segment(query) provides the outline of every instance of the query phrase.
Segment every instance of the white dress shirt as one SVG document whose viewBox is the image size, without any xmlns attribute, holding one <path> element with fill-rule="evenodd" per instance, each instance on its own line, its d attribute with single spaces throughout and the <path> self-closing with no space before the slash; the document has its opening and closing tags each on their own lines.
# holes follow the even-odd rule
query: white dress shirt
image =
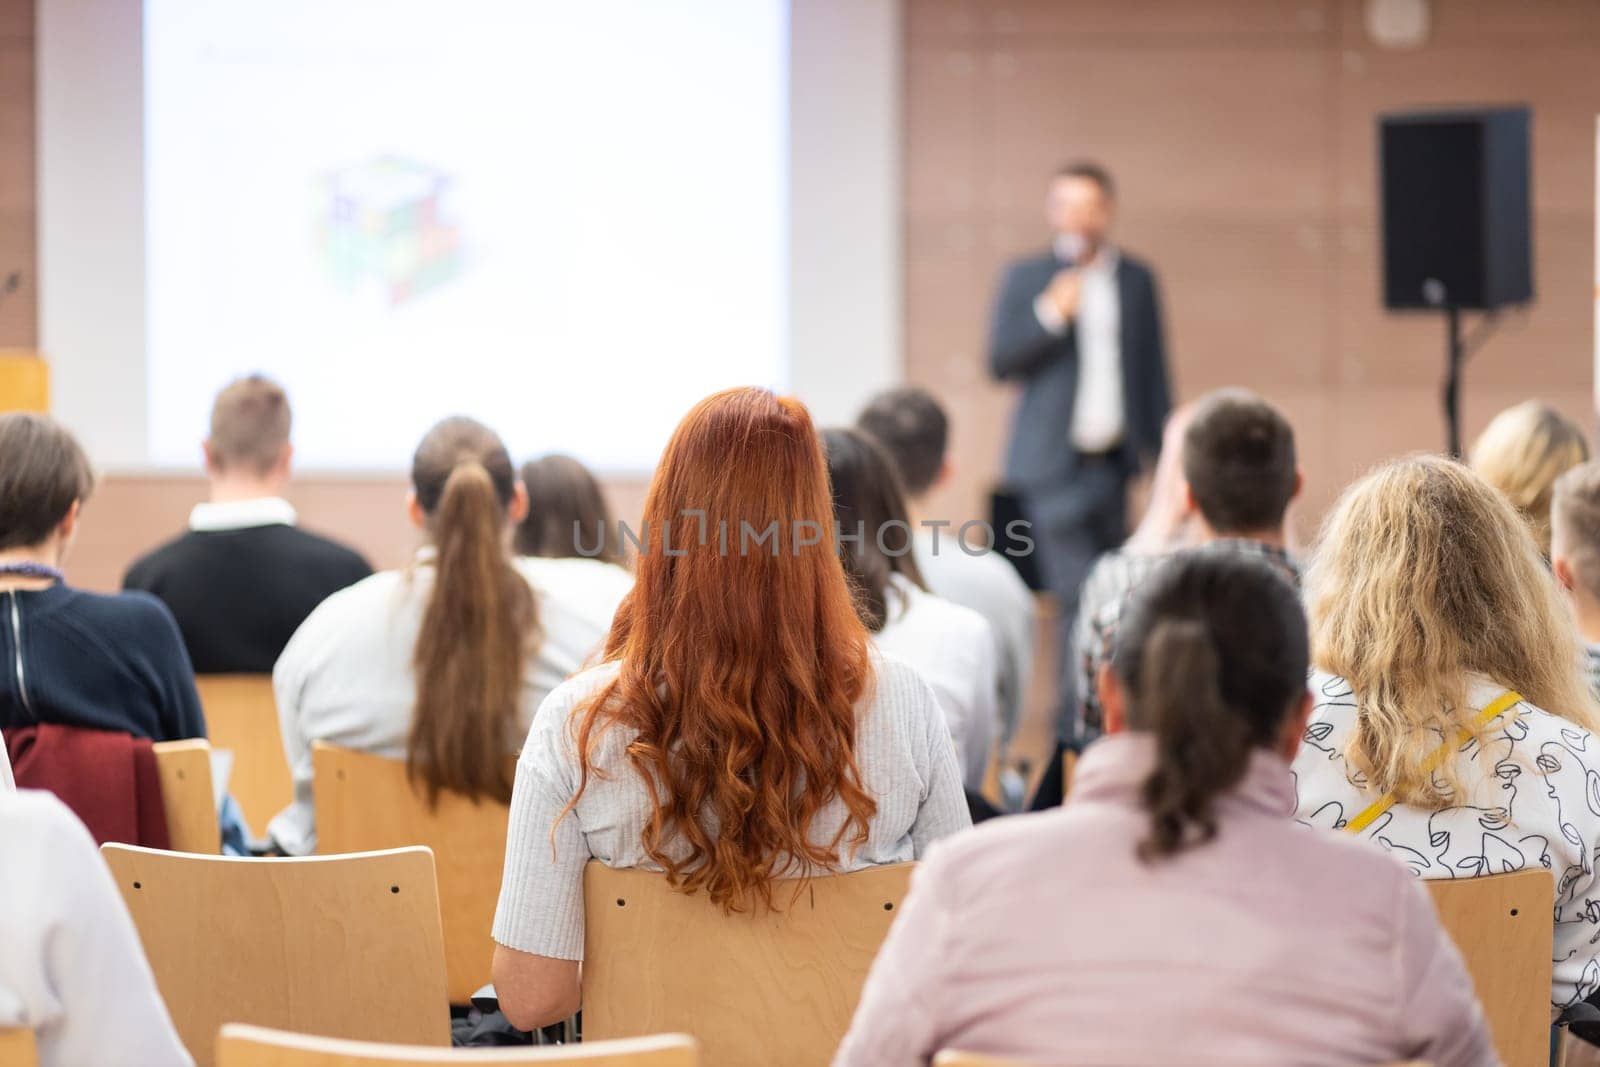
<svg viewBox="0 0 1600 1067">
<path fill-rule="evenodd" d="M 192 531 L 211 532 L 243 529 L 271 525 L 295 525 L 297 521 L 296 509 L 286 500 L 279 497 L 263 497 L 223 502 L 202 502 L 195 505 L 191 512 L 189 526 Z"/>
<path fill-rule="evenodd" d="M 1102 248 L 1091 262 L 1079 269 L 1081 277 L 1078 305 L 1075 316 L 1078 371 L 1070 438 L 1074 449 L 1093 454 L 1110 450 L 1123 438 L 1125 421 L 1120 342 L 1121 307 L 1116 280 L 1118 256 L 1114 248 Z M 1034 301 L 1034 312 L 1043 329 L 1058 336 L 1064 334 L 1069 323 L 1043 292 Z"/>
<path fill-rule="evenodd" d="M 294 784 L 294 802 L 269 823 L 269 836 L 286 854 L 305 855 L 315 851 L 311 743 L 318 740 L 397 760 L 406 755 L 416 696 L 413 654 L 435 576 L 431 548 L 424 548 L 411 568 L 377 573 L 329 597 L 300 625 L 275 666 L 273 679 L 285 751 Z M 517 721 L 506 741 L 506 754 L 516 753 L 540 703 L 561 682 L 580 669 L 601 646 L 610 623 L 608 608 L 555 596 L 529 578 L 535 594 L 541 638 L 526 668 Z M 519 570 L 527 577 L 526 561 L 518 561 Z"/>
<path fill-rule="evenodd" d="M 1486 726 L 1484 745 L 1471 742 L 1453 752 L 1451 767 L 1465 791 L 1459 802 L 1437 811 L 1397 803 L 1359 834 L 1378 844 L 1423 879 L 1474 877 L 1542 866 L 1552 871 L 1555 881 L 1552 1013 L 1600 990 L 1600 881 L 1592 858 L 1600 851 L 1600 815 L 1589 783 L 1600 780 L 1600 743 L 1584 729 L 1523 701 L 1504 712 Z M 1357 723 L 1357 697 L 1345 679 L 1317 671 L 1309 682 L 1315 705 L 1294 764 L 1297 798 L 1296 820 L 1316 827 L 1339 830 L 1378 798 L 1345 755 Z M 1505 690 L 1481 677 L 1470 684 L 1469 703 L 1482 710 Z"/>
<path fill-rule="evenodd" d="M 87 830 L 57 797 L 43 791 L 23 790 L 0 796 L 0 1027 L 25 1027 L 33 1032 L 41 1067 L 121 1067 L 166 1067 L 192 1064 L 162 1000 L 125 903 Z"/>
<path fill-rule="evenodd" d="M 933 595 L 977 611 L 989 624 L 995 645 L 998 711 L 1003 738 L 1009 739 L 1016 727 L 1031 680 L 1036 633 L 1034 596 L 1013 566 L 1003 555 L 992 550 L 974 554 L 962 548 L 954 528 L 936 530 L 920 527 L 913 541 L 914 558 L 925 582 Z"/>
<path fill-rule="evenodd" d="M 911 665 L 932 688 L 950 729 L 966 787 L 980 790 L 999 727 L 996 700 L 995 645 L 988 623 L 977 612 L 919 589 L 901 575 L 893 575 L 887 592 L 888 622 L 874 637 L 877 648 Z"/>
</svg>

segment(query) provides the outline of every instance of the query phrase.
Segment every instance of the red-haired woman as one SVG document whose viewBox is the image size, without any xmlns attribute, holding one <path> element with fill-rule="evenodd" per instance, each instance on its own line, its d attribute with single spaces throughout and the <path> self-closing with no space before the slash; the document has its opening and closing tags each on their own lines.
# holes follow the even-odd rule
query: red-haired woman
<svg viewBox="0 0 1600 1067">
<path fill-rule="evenodd" d="M 540 706 L 518 765 L 502 889 L 495 925 L 494 978 L 502 1009 L 512 1023 L 527 1030 L 559 1021 L 577 1009 L 584 925 L 581 871 L 591 857 L 613 866 L 664 869 L 679 888 L 732 910 L 773 905 L 775 880 L 919 859 L 931 842 L 970 824 L 954 749 L 934 694 L 912 669 L 872 651 L 834 547 L 831 496 L 821 446 L 807 411 L 799 402 L 747 387 L 718 393 L 697 404 L 676 430 L 657 469 L 646 502 L 635 586 L 616 614 L 603 663 L 565 682 Z"/>
</svg>

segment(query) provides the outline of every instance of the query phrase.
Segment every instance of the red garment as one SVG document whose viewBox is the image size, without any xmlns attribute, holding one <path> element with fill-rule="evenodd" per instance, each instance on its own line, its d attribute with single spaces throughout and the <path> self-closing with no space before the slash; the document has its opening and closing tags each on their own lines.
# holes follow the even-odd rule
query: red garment
<svg viewBox="0 0 1600 1067">
<path fill-rule="evenodd" d="M 170 847 L 160 781 L 151 740 L 121 733 L 47 723 L 2 731 L 18 789 L 41 789 L 55 794 L 87 827 L 97 844 L 112 842 L 166 849 Z"/>
</svg>

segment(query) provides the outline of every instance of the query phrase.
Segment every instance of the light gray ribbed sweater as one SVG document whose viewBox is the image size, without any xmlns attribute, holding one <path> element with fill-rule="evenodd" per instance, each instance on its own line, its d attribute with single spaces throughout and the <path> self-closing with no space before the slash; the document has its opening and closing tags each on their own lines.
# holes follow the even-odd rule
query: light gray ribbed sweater
<svg viewBox="0 0 1600 1067">
<path fill-rule="evenodd" d="M 651 809 L 651 798 L 624 755 L 633 734 L 619 729 L 606 732 L 595 753 L 596 768 L 576 809 L 558 824 L 552 843 L 551 828 L 576 790 L 578 779 L 576 744 L 569 726 L 575 706 L 616 675 L 618 664 L 610 663 L 582 672 L 555 689 L 538 709 L 518 765 L 510 818 L 502 887 L 493 932 L 494 940 L 510 948 L 547 957 L 576 960 L 583 956 L 584 926 L 582 882 L 584 865 L 591 859 L 620 868 L 654 867 L 641 848 L 641 832 Z M 866 842 L 844 868 L 848 870 L 921 858 L 931 842 L 971 825 L 953 744 L 932 690 L 908 665 L 874 652 L 875 687 L 859 708 L 856 754 L 863 784 L 879 805 Z M 814 819 L 810 834 L 814 841 L 830 841 L 845 818 L 844 807 L 836 801 Z"/>
</svg>

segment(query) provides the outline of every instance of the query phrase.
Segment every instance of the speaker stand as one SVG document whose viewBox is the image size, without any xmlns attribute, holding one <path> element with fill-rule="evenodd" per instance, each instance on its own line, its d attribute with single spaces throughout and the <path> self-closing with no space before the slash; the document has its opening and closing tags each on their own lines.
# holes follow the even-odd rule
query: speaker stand
<svg viewBox="0 0 1600 1067">
<path fill-rule="evenodd" d="M 1453 305 L 1445 307 L 1447 331 L 1446 375 L 1443 390 L 1443 405 L 1446 428 L 1448 453 L 1453 458 L 1462 459 L 1459 406 L 1461 369 L 1465 356 L 1461 334 L 1460 309 Z"/>
<path fill-rule="evenodd" d="M 1445 313 L 1447 330 L 1446 373 L 1442 394 L 1448 453 L 1453 458 L 1463 458 L 1460 430 L 1460 390 L 1462 369 L 1468 357 L 1477 350 L 1492 333 L 1499 322 L 1499 309 L 1489 309 L 1470 338 L 1463 335 L 1462 326 L 1462 307 L 1446 305 L 1441 308 Z"/>
</svg>

